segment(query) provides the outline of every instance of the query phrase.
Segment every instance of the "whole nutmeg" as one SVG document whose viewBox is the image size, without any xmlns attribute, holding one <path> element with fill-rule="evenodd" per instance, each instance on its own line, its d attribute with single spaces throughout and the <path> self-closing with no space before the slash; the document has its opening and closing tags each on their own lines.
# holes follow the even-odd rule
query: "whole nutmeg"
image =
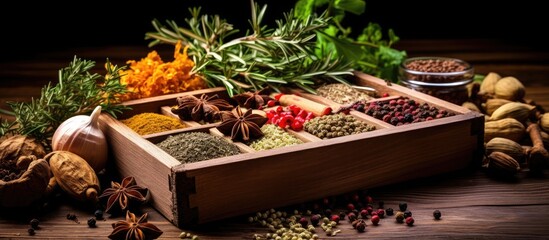
<svg viewBox="0 0 549 240">
<path fill-rule="evenodd" d="M 513 77 L 504 77 L 496 82 L 494 86 L 494 92 L 496 98 L 505 99 L 512 101 L 519 101 L 523 99 L 525 95 L 525 88 L 523 84 L 517 79 Z"/>
</svg>

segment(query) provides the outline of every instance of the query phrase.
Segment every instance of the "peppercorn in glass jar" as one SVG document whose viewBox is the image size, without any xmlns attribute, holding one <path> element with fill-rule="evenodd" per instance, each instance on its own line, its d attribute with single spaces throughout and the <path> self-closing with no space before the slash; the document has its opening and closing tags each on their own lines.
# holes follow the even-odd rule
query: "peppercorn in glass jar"
<svg viewBox="0 0 549 240">
<path fill-rule="evenodd" d="M 439 57 L 417 57 L 406 59 L 401 65 L 399 71 L 399 81 L 405 86 L 411 89 L 422 92 L 449 102 L 459 105 L 468 100 L 468 91 L 466 86 L 473 81 L 474 73 L 474 68 L 468 63 L 460 59 Z"/>
</svg>

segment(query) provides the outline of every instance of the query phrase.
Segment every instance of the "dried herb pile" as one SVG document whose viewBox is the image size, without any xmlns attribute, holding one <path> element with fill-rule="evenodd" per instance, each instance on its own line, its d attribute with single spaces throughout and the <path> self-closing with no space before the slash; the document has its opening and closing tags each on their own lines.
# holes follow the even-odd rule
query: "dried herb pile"
<svg viewBox="0 0 549 240">
<path fill-rule="evenodd" d="M 190 163 L 227 156 L 239 154 L 240 152 L 237 146 L 227 141 L 220 137 L 200 132 L 194 132 L 190 133 L 183 133 L 176 135 L 169 136 L 167 139 L 156 145 L 178 160 L 182 163 Z"/>
</svg>

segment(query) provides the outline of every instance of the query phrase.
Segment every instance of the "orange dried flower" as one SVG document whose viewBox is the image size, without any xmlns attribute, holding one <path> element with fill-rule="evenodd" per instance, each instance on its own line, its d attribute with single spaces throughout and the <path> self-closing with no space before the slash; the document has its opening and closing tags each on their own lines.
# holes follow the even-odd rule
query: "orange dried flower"
<svg viewBox="0 0 549 240">
<path fill-rule="evenodd" d="M 185 46 L 182 52 L 182 43 L 178 42 L 175 47 L 173 62 L 163 62 L 156 51 L 151 52 L 144 58 L 139 61 L 132 60 L 126 61 L 130 69 L 121 71 L 121 82 L 126 85 L 129 92 L 121 97 L 122 101 L 182 92 L 203 89 L 207 87 L 206 82 L 199 76 L 190 73 L 194 66 L 194 62 L 188 58 L 187 53 L 188 46 Z"/>
</svg>

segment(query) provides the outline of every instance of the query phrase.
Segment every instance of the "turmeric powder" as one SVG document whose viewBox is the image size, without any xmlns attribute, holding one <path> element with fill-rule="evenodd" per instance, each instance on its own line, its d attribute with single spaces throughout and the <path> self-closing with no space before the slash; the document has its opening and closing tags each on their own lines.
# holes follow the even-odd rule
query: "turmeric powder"
<svg viewBox="0 0 549 240">
<path fill-rule="evenodd" d="M 158 53 L 155 51 L 150 52 L 147 56 L 139 61 L 132 60 L 126 61 L 130 68 L 127 70 L 121 70 L 121 83 L 126 85 L 128 92 L 119 98 L 123 101 L 130 100 L 181 92 L 197 90 L 207 88 L 206 82 L 200 76 L 190 73 L 195 63 L 188 57 L 187 52 L 188 46 L 184 47 L 182 52 L 182 43 L 178 42 L 175 47 L 174 54 L 174 60 L 171 62 L 163 62 Z"/>
<path fill-rule="evenodd" d="M 180 120 L 175 118 L 156 113 L 141 113 L 127 119 L 121 120 L 122 123 L 126 125 L 134 131 L 141 135 L 146 135 L 166 131 L 184 128 L 188 126 L 180 122 Z"/>
</svg>

